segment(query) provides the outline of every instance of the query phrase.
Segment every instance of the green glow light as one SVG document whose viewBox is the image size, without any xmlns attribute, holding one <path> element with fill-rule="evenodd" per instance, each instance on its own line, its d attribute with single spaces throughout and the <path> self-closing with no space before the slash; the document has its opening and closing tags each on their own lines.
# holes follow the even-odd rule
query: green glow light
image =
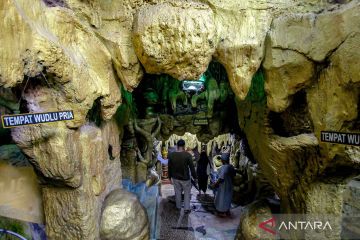
<svg viewBox="0 0 360 240">
<path fill-rule="evenodd" d="M 198 80 L 198 81 L 205 82 L 206 80 L 205 74 L 202 74 Z"/>
<path fill-rule="evenodd" d="M 259 69 L 254 76 L 248 93 L 245 99 L 251 102 L 262 102 L 266 100 L 266 96 L 264 87 L 265 83 L 265 78 L 262 70 L 260 69 Z"/>
</svg>

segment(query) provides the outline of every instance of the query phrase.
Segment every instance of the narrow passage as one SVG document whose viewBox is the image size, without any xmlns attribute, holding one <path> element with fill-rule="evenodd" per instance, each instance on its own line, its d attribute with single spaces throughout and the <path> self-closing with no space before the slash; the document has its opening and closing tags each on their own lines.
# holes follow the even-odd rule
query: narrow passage
<svg viewBox="0 0 360 240">
<path fill-rule="evenodd" d="M 211 190 L 207 190 L 206 195 L 199 196 L 197 191 L 193 186 L 191 193 L 191 204 L 192 210 L 190 214 L 185 214 L 182 207 L 181 211 L 176 210 L 173 185 L 164 182 L 161 187 L 162 196 L 160 198 L 158 213 L 158 219 L 159 239 L 164 240 L 172 239 L 191 240 L 196 239 L 233 240 L 236 234 L 237 229 L 241 213 L 243 208 L 239 206 L 232 205 L 231 213 L 231 217 L 219 217 L 215 215 L 215 210 L 213 202 L 213 194 Z"/>
</svg>

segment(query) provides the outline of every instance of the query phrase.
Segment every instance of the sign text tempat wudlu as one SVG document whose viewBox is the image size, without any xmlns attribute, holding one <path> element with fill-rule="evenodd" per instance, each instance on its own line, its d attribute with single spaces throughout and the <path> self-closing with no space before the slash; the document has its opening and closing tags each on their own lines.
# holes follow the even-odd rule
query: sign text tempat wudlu
<svg viewBox="0 0 360 240">
<path fill-rule="evenodd" d="M 360 146 L 360 133 L 346 133 L 338 132 L 322 131 L 321 134 L 321 141 L 323 142 L 327 142 L 334 143 L 351 145 Z"/>
<path fill-rule="evenodd" d="M 1 117 L 2 121 L 2 124 L 4 128 L 8 128 L 26 125 L 37 124 L 53 122 L 71 120 L 75 119 L 74 118 L 73 111 L 68 111 L 51 112 L 45 113 L 32 113 L 24 114 L 8 115 L 4 115 Z"/>
</svg>

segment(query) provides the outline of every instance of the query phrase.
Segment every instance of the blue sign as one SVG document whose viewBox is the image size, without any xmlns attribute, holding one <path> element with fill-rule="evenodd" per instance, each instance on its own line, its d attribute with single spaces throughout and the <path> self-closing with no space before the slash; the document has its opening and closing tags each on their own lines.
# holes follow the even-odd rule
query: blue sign
<svg viewBox="0 0 360 240">
<path fill-rule="evenodd" d="M 10 128 L 19 126 L 37 124 L 53 122 L 61 121 L 72 120 L 74 119 L 74 115 L 72 110 L 68 111 L 51 112 L 43 113 L 33 113 L 23 114 L 5 115 L 1 116 L 2 124 L 4 128 Z"/>
</svg>

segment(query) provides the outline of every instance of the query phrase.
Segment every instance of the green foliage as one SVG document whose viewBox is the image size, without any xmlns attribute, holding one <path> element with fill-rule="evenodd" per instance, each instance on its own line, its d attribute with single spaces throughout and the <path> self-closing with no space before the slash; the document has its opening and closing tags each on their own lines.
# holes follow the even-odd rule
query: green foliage
<svg viewBox="0 0 360 240">
<path fill-rule="evenodd" d="M 13 219 L 2 217 L 0 217 L 0 228 L 12 231 L 21 235 L 28 239 L 31 239 L 26 233 L 27 224 L 23 222 Z M 10 235 L 8 239 L 19 239 L 14 237 L 12 237 L 14 238 L 11 238 Z"/>
<path fill-rule="evenodd" d="M 258 102 L 262 102 L 266 101 L 265 89 L 264 86 L 265 82 L 265 78 L 262 70 L 260 69 L 259 69 L 254 76 L 248 93 L 245 99 L 247 101 L 254 102 L 252 103 Z"/>
<path fill-rule="evenodd" d="M 126 125 L 129 120 L 129 118 L 135 118 L 137 115 L 137 110 L 136 105 L 134 101 L 132 93 L 127 91 L 126 90 L 122 85 L 121 88 L 121 92 L 123 100 L 122 104 L 121 104 L 117 110 L 117 111 L 114 116 L 119 127 L 124 127 L 122 126 Z"/>
</svg>

